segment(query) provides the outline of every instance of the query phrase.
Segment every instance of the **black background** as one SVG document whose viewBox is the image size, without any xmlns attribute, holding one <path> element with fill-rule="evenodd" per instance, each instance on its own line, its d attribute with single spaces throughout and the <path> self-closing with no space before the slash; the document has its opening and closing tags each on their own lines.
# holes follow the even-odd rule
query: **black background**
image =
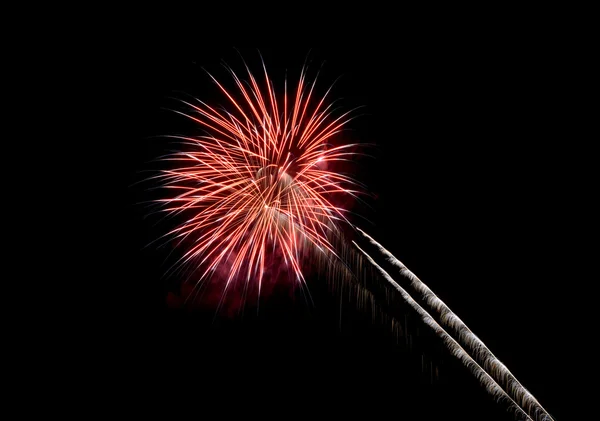
<svg viewBox="0 0 600 421">
<path fill-rule="evenodd" d="M 470 328 L 559 421 L 565 415 L 559 378 L 567 372 L 564 339 L 567 330 L 564 284 L 570 269 L 563 261 L 569 250 L 568 195 L 566 160 L 573 159 L 557 142 L 563 128 L 555 112 L 565 86 L 556 83 L 558 60 L 533 41 L 514 43 L 503 39 L 445 38 L 416 44 L 408 40 L 395 46 L 258 47 L 276 87 L 286 69 L 290 77 L 297 75 L 308 54 L 315 68 L 324 63 L 319 81 L 327 86 L 340 75 L 332 94 L 347 108 L 363 106 L 360 117 L 350 123 L 352 139 L 376 145 L 368 151 L 374 157 L 359 161 L 356 175 L 376 197 L 367 200 L 372 207 L 358 209 L 367 220 L 355 221 L 418 275 Z M 238 53 L 231 47 L 199 47 L 184 54 L 156 52 L 115 60 L 114 67 L 123 82 L 115 92 L 120 128 L 108 143 L 124 162 L 125 225 L 118 241 L 125 251 L 124 280 L 135 293 L 122 300 L 128 311 L 124 373 L 135 372 L 126 382 L 147 392 L 142 404 L 202 412 L 216 410 L 226 416 L 231 410 L 248 415 L 285 414 L 306 410 L 312 416 L 365 414 L 373 418 L 506 420 L 513 419 L 474 382 L 469 373 L 441 351 L 432 352 L 441 374 L 433 384 L 421 369 L 422 350 L 417 345 L 412 351 L 396 346 L 387 329 L 346 305 L 340 322 L 339 300 L 322 286 L 313 284 L 314 306 L 275 295 L 263 302 L 259 315 L 234 318 L 217 317 L 209 310 L 190 313 L 167 310 L 163 262 L 168 251 L 144 246 L 163 232 L 137 203 L 146 199 L 144 189 L 131 184 L 147 176 L 148 161 L 168 149 L 159 135 L 185 132 L 191 123 L 164 108 L 174 107 L 170 97 L 184 93 L 205 99 L 217 98 L 203 67 L 224 79 L 221 60 L 242 71 Z M 253 70 L 260 71 L 257 48 L 238 48 Z M 115 295 L 124 288 L 115 284 Z"/>
</svg>

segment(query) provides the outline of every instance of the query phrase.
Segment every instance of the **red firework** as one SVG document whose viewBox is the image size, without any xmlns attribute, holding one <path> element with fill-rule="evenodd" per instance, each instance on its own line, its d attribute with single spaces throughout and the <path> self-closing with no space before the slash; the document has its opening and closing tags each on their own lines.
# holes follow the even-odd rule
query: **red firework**
<svg viewBox="0 0 600 421">
<path fill-rule="evenodd" d="M 235 95 L 210 75 L 226 98 L 229 109 L 218 109 L 199 100 L 184 103 L 189 107 L 189 112 L 176 111 L 203 126 L 207 134 L 196 137 L 177 137 L 185 148 L 164 159 L 176 162 L 173 169 L 163 171 L 160 177 L 171 194 L 160 201 L 171 214 L 186 212 L 186 220 L 167 235 L 191 244 L 177 263 L 182 264 L 192 263 L 199 271 L 196 285 L 226 266 L 225 291 L 235 279 L 258 283 L 258 294 L 268 266 L 269 252 L 276 251 L 293 273 L 298 282 L 304 283 L 300 258 L 309 252 L 337 256 L 329 239 L 337 230 L 339 221 L 345 220 L 344 210 L 332 203 L 333 194 L 354 195 L 359 192 L 357 183 L 347 176 L 327 170 L 328 163 L 349 159 L 356 145 L 331 146 L 331 140 L 350 119 L 350 111 L 334 118 L 332 103 L 325 103 L 331 87 L 322 98 L 314 99 L 315 80 L 308 86 L 303 68 L 294 94 L 288 95 L 287 80 L 282 97 L 278 97 L 264 65 L 264 84 L 263 88 L 247 67 L 249 81 L 243 81 L 230 69 L 236 88 Z"/>
</svg>

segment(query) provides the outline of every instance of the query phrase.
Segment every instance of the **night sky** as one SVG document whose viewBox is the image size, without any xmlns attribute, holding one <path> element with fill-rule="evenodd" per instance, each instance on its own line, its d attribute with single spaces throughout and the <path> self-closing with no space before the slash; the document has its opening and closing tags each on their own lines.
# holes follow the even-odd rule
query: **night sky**
<svg viewBox="0 0 600 421">
<path fill-rule="evenodd" d="M 369 187 L 368 206 L 355 205 L 356 223 L 400 259 L 453 310 L 558 421 L 565 418 L 559 376 L 567 371 L 560 332 L 565 330 L 560 289 L 568 268 L 558 264 L 566 247 L 560 221 L 563 205 L 557 203 L 556 192 L 563 187 L 559 152 L 552 145 L 553 94 L 547 61 L 525 43 L 517 48 L 489 40 L 441 40 L 424 45 L 407 42 L 397 46 L 259 48 L 272 79 L 279 87 L 286 71 L 295 79 L 308 54 L 311 70 L 322 66 L 318 84 L 327 86 L 339 77 L 331 93 L 345 110 L 361 105 L 358 118 L 349 123 L 348 140 L 374 144 L 355 165 L 354 176 Z M 211 307 L 185 311 L 167 307 L 167 298 L 177 294 L 177 279 L 163 278 L 170 248 L 142 247 L 162 234 L 168 225 L 146 216 L 148 208 L 134 204 L 148 199 L 147 184 L 130 186 L 148 175 L 141 171 L 154 168 L 148 162 L 172 147 L 159 135 L 182 134 L 195 129 L 188 120 L 166 109 L 178 106 L 171 98 L 187 94 L 209 101 L 219 98 L 203 67 L 223 80 L 227 75 L 219 63 L 223 60 L 242 72 L 240 57 L 233 47 L 198 48 L 183 56 L 167 53 L 146 54 L 126 61 L 121 99 L 123 127 L 118 146 L 126 160 L 127 232 L 123 242 L 127 252 L 127 276 L 135 292 L 129 302 L 132 336 L 143 342 L 130 357 L 138 373 L 135 387 L 146 388 L 154 404 L 177 410 L 185 408 L 193 418 L 216 409 L 223 417 L 233 412 L 249 417 L 276 413 L 282 416 L 305 411 L 312 416 L 346 416 L 364 412 L 370 419 L 392 418 L 403 419 L 512 420 L 501 405 L 496 403 L 406 309 L 415 341 L 411 349 L 395 339 L 388 329 L 348 303 L 342 301 L 318 276 L 309 280 L 313 305 L 283 288 L 262 299 L 258 315 L 254 310 L 239 316 L 216 315 Z M 253 70 L 261 71 L 256 48 L 238 48 Z M 432 361 L 440 375 L 432 381 L 429 367 Z"/>
</svg>

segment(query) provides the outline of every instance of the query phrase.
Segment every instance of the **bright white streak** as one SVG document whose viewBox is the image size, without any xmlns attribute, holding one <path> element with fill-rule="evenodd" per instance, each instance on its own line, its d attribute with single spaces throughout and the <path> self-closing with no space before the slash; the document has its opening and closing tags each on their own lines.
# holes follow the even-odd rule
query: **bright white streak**
<svg viewBox="0 0 600 421">
<path fill-rule="evenodd" d="M 451 329 L 462 345 L 467 347 L 476 359 L 503 389 L 531 416 L 540 421 L 555 421 L 539 403 L 533 395 L 522 386 L 504 364 L 494 356 L 485 345 L 431 290 L 399 260 L 371 237 L 359 228 L 355 227 L 364 237 L 384 255 L 391 264 L 399 269 L 401 275 L 409 279 L 413 288 L 422 295 L 425 302 L 439 315 L 442 325 Z"/>
<path fill-rule="evenodd" d="M 532 420 L 516 403 L 480 365 L 462 348 L 458 342 L 453 338 L 432 318 L 430 314 L 426 311 L 398 284 L 393 280 L 389 274 L 374 261 L 372 257 L 363 250 L 353 241 L 354 244 L 358 249 L 387 281 L 400 293 L 402 297 L 409 305 L 414 310 L 418 313 L 424 323 L 430 327 L 442 340 L 452 355 L 459 359 L 471 372 L 488 392 L 493 397 L 498 401 L 504 399 L 508 404 L 509 411 L 514 411 L 515 415 L 523 416 L 528 420 Z"/>
</svg>

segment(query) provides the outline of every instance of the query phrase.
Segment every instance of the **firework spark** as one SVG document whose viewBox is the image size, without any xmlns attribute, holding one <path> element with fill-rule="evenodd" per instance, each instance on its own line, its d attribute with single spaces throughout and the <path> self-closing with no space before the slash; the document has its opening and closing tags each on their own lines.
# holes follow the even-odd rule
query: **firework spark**
<svg viewBox="0 0 600 421">
<path fill-rule="evenodd" d="M 224 291 L 237 279 L 257 283 L 259 296 L 270 250 L 278 253 L 302 285 L 305 281 L 301 266 L 302 257 L 310 250 L 337 256 L 328 237 L 338 230 L 338 223 L 346 219 L 345 210 L 335 205 L 333 198 L 340 194 L 356 197 L 361 187 L 350 177 L 327 169 L 332 162 L 350 160 L 356 145 L 350 144 L 332 146 L 332 139 L 350 119 L 350 111 L 334 117 L 333 103 L 325 103 L 332 87 L 321 97 L 315 100 L 315 80 L 307 85 L 305 68 L 301 72 L 295 93 L 289 95 L 286 79 L 283 95 L 278 97 L 263 62 L 264 78 L 262 87 L 246 65 L 248 80 L 244 81 L 228 68 L 237 89 L 229 90 L 213 76 L 209 75 L 227 100 L 227 109 L 217 108 L 199 100 L 182 102 L 190 109 L 186 112 L 176 111 L 201 125 L 206 134 L 195 137 L 176 137 L 184 147 L 164 159 L 175 163 L 174 169 L 165 170 L 158 176 L 171 194 L 160 201 L 169 214 L 186 213 L 186 221 L 168 233 L 171 238 L 188 241 L 192 244 L 178 261 L 179 265 L 192 264 L 199 269 L 198 286 L 220 267 L 227 266 Z"/>
</svg>

